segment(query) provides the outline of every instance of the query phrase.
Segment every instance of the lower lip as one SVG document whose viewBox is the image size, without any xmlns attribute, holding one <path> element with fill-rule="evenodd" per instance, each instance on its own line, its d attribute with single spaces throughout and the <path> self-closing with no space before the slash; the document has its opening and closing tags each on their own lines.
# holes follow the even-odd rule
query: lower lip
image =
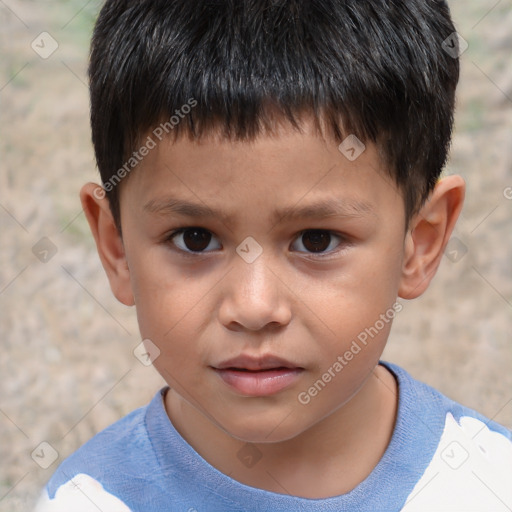
<svg viewBox="0 0 512 512">
<path fill-rule="evenodd" d="M 226 384 L 233 388 L 241 394 L 249 396 L 266 396 L 271 395 L 283 390 L 296 382 L 299 376 L 303 370 L 298 368 L 280 368 L 261 371 L 245 371 L 229 369 L 215 369 Z"/>
</svg>

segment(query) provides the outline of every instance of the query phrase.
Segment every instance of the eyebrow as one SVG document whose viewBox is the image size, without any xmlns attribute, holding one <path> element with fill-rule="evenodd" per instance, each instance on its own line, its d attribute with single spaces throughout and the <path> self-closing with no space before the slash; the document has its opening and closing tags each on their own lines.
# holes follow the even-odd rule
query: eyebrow
<svg viewBox="0 0 512 512">
<path fill-rule="evenodd" d="M 293 205 L 273 210 L 270 217 L 275 223 L 284 220 L 291 221 L 299 219 L 322 219 L 330 217 L 362 217 L 375 214 L 372 204 L 357 200 L 346 200 L 329 198 L 319 202 L 301 206 Z M 143 210 L 149 213 L 164 215 L 177 215 L 194 218 L 217 218 L 229 225 L 232 221 L 232 216 L 225 212 L 205 205 L 171 197 L 159 200 L 153 199 L 144 204 Z"/>
</svg>

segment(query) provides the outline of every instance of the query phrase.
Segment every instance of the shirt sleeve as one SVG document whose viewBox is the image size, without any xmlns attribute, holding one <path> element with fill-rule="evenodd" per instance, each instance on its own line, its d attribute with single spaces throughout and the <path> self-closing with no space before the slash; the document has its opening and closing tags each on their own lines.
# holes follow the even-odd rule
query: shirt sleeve
<svg viewBox="0 0 512 512">
<path fill-rule="evenodd" d="M 424 474 L 418 482 L 408 498 L 402 510 L 406 512 L 443 512 L 448 510 L 452 512 L 478 512 L 483 511 L 504 512 L 512 510 L 512 443 L 510 437 L 503 431 L 498 432 L 490 429 L 481 419 L 469 416 L 462 416 L 457 421 L 449 411 L 446 417 L 445 427 L 435 454 Z"/>
<path fill-rule="evenodd" d="M 72 510 L 74 512 L 98 512 L 99 509 L 103 512 L 131 512 L 130 508 L 118 498 L 105 490 L 102 484 L 90 476 L 82 473 L 76 475 L 58 488 L 52 500 L 45 489 L 33 512 L 68 512 Z"/>
</svg>

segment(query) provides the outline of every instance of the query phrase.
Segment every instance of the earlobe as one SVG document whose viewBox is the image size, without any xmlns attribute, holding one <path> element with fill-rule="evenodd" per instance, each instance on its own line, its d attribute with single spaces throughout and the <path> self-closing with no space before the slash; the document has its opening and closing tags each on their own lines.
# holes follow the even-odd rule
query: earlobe
<svg viewBox="0 0 512 512">
<path fill-rule="evenodd" d="M 116 298 L 124 304 L 129 306 L 134 305 L 134 299 L 131 287 L 130 276 L 123 243 L 111 212 L 108 200 L 105 196 L 104 190 L 98 184 L 88 183 L 81 188 L 80 195 L 81 203 L 96 243 L 99 256 L 110 283 L 111 288 Z"/>
<path fill-rule="evenodd" d="M 426 290 L 436 272 L 442 258 L 443 254 L 463 205 L 465 190 L 464 180 L 459 176 L 454 175 L 443 178 L 437 183 L 428 200 L 411 221 L 404 243 L 404 256 L 401 281 L 398 293 L 400 297 L 407 299 L 416 298 Z"/>
</svg>

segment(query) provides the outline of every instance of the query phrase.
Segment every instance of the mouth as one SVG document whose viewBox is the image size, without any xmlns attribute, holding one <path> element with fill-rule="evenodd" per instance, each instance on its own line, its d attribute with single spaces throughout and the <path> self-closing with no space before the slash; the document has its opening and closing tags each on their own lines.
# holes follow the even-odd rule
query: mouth
<svg viewBox="0 0 512 512">
<path fill-rule="evenodd" d="M 278 357 L 272 356 L 267 356 L 256 358 L 242 355 L 236 358 L 225 361 L 217 365 L 211 367 L 227 385 L 238 393 L 247 396 L 267 396 L 275 394 L 285 389 L 295 383 L 304 370 L 304 368 Z"/>
</svg>

